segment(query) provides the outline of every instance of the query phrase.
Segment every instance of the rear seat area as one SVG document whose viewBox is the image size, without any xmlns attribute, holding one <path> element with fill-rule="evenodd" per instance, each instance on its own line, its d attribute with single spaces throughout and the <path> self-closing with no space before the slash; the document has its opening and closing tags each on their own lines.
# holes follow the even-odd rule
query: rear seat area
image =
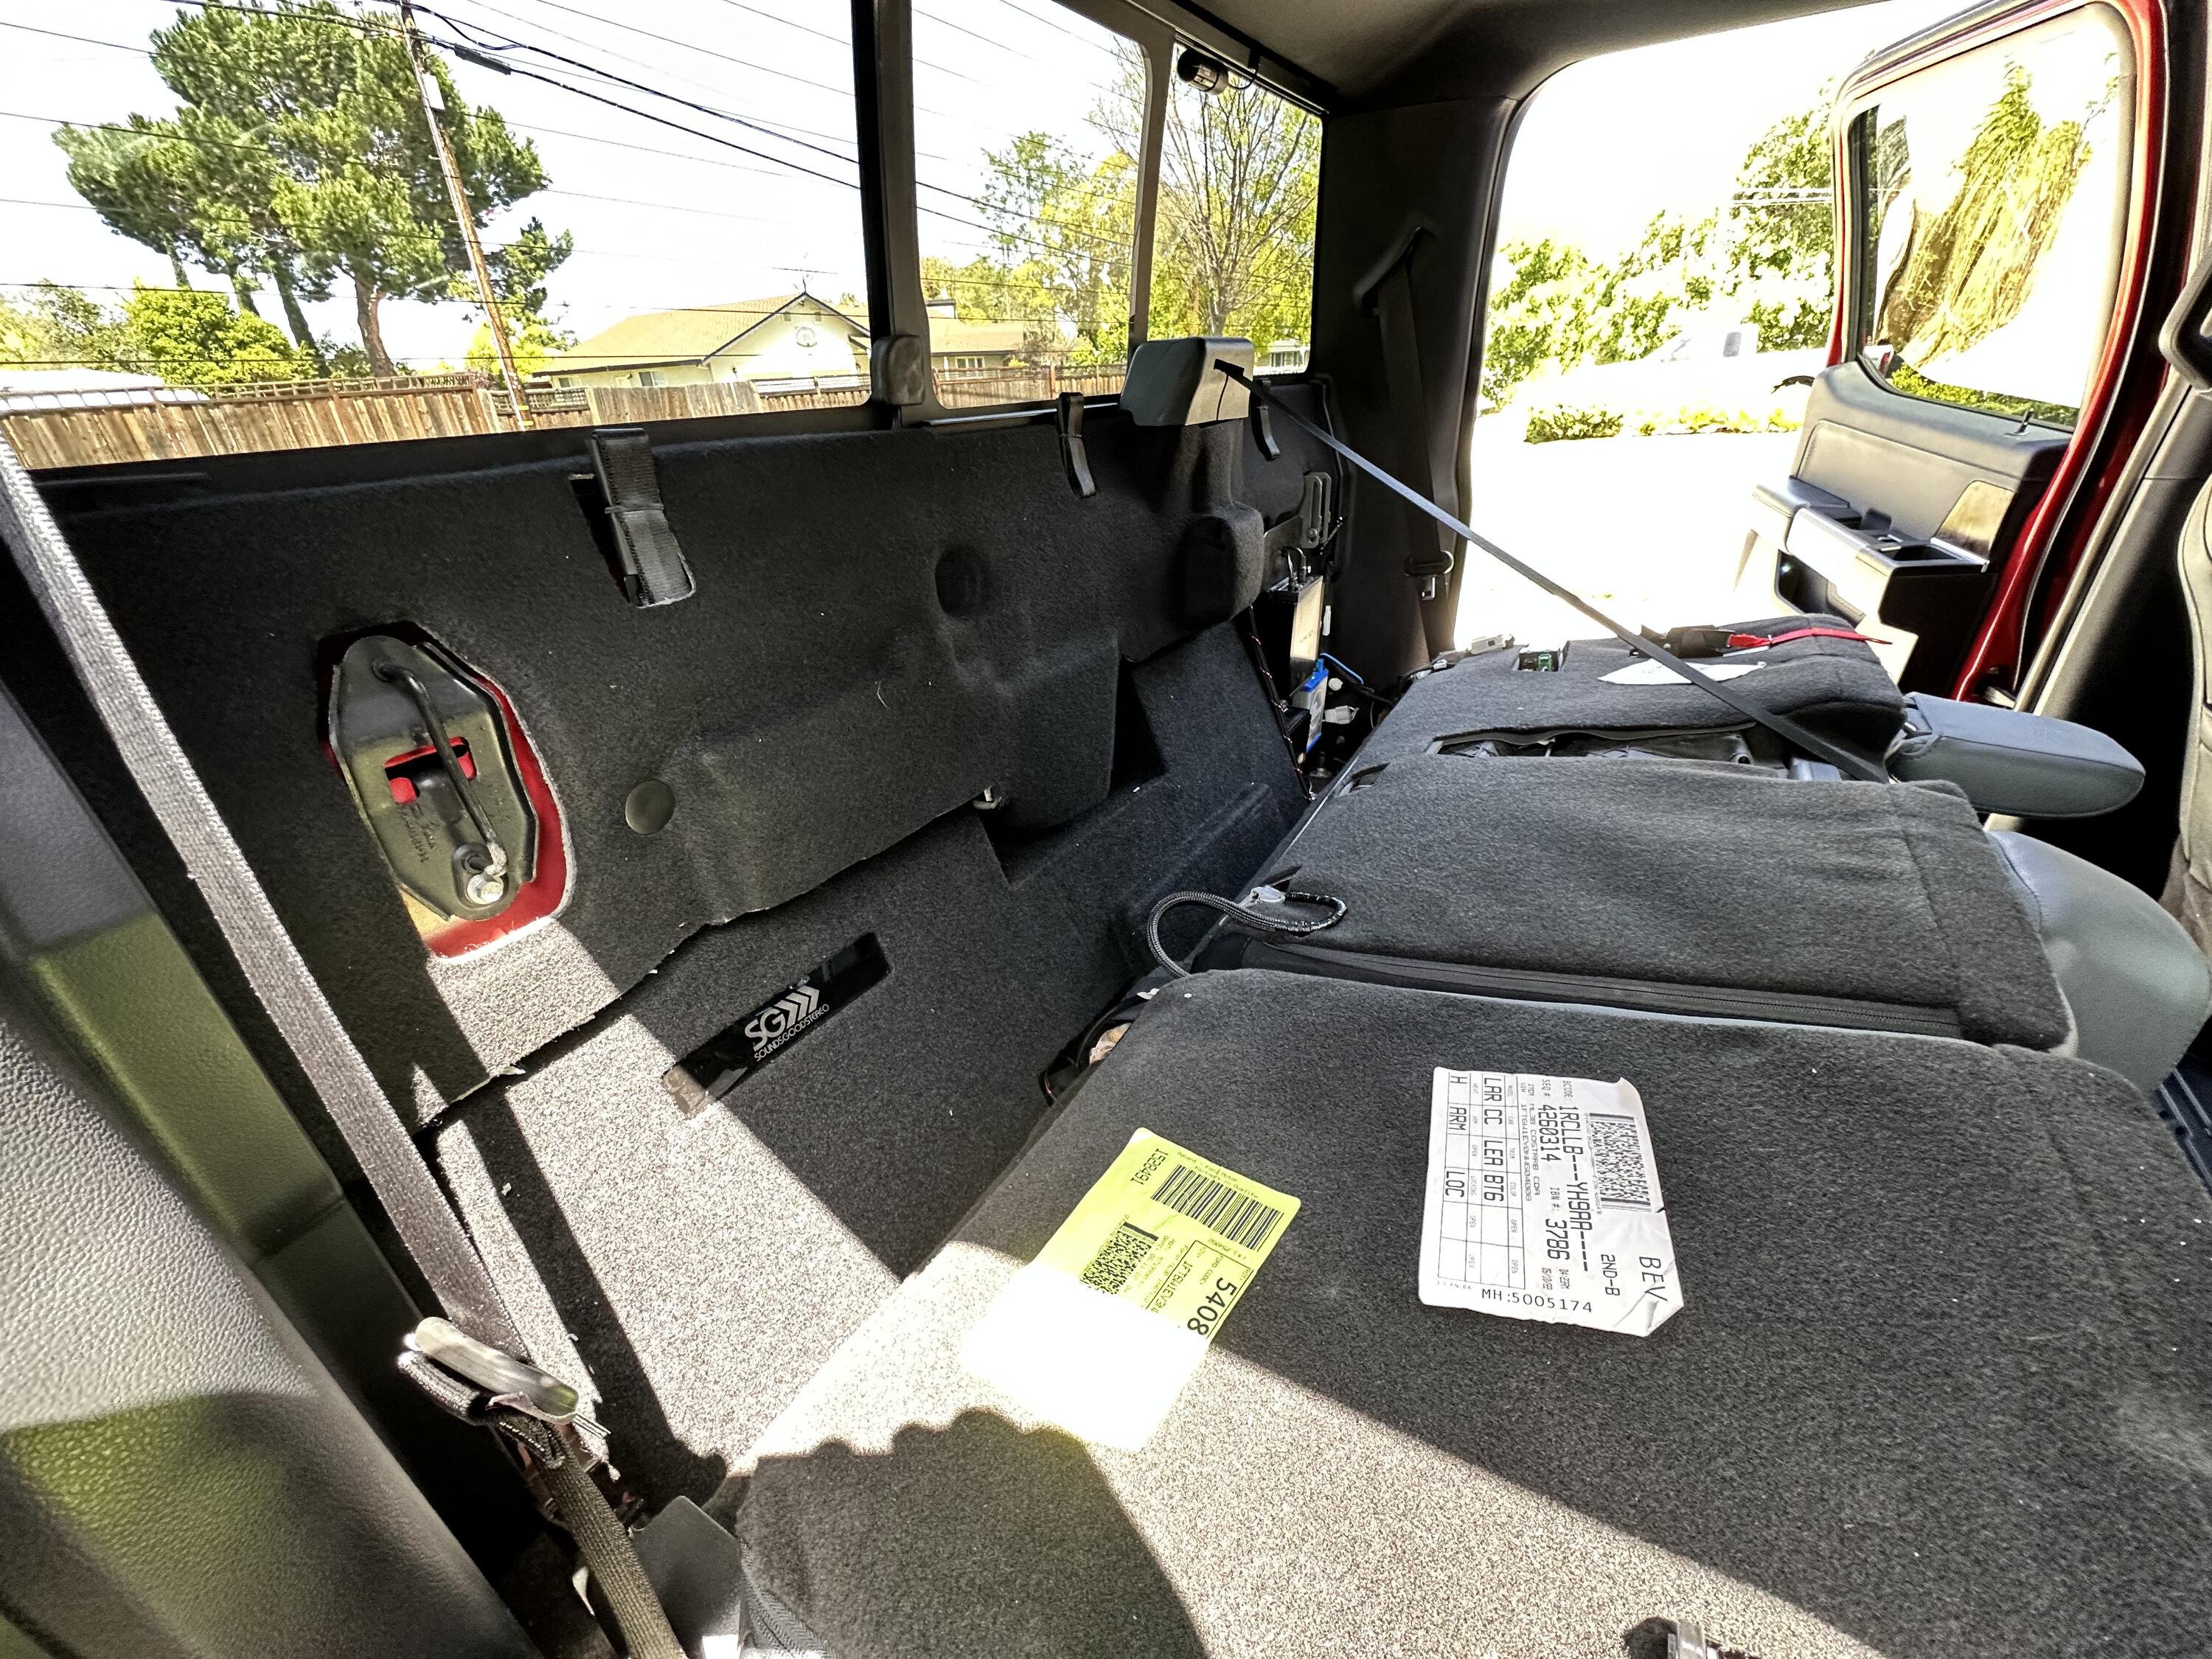
<svg viewBox="0 0 2212 1659">
<path fill-rule="evenodd" d="M 1989 833 L 1954 787 L 1829 781 L 1798 769 L 1462 744 L 1473 732 L 1683 731 L 1705 711 L 1515 671 L 1473 659 L 1423 678 L 1255 879 L 1256 908 L 1302 891 L 1341 901 L 1342 920 L 1299 940 L 1224 927 L 1150 1000 L 1043 1132 L 928 1263 L 860 1324 L 762 1437 L 719 1501 L 734 1515 L 763 1626 L 830 1656 L 1469 1651 L 1545 1657 L 1665 1651 L 1666 1620 L 1693 1621 L 1729 1651 L 1753 1656 L 2186 1651 L 2212 1619 L 2212 1480 L 2206 1194 L 2117 1054 L 2163 1073 L 2207 1012 L 2203 960 L 2043 842 Z M 1644 1099 L 1684 1295 L 1680 1314 L 1643 1339 L 1425 1304 L 1418 1296 L 1432 1081 L 1437 1068 L 1630 1080 Z M 1194 1376 L 1140 1448 L 1086 1442 L 969 1367 L 967 1340 L 1139 1129 L 1297 1198 L 1301 1206 Z M 1853 701 L 1861 646 L 1820 643 L 1795 713 L 1846 711 L 1842 729 L 1879 755 L 1880 696 Z M 2143 974 L 2130 1019 L 2108 1006 L 2127 958 Z M 1519 713 L 1471 693 L 1510 672 Z"/>
<path fill-rule="evenodd" d="M 2010 1047 L 1778 1024 L 1709 1024 L 1244 970 L 1200 974 L 1162 993 L 1044 1135 L 922 1273 L 871 1317 L 763 1437 L 738 1525 L 756 1584 L 840 1656 L 1477 1651 L 1519 1656 L 1613 1656 L 1647 1620 L 1695 1617 L 1729 1648 L 1761 1656 L 2191 1651 L 2212 1618 L 2208 1524 L 2206 1196 L 2140 1097 L 2096 1067 Z M 1303 1200 L 1274 1254 L 1152 1442 L 1135 1453 L 1087 1447 L 1028 1415 L 963 1367 L 962 1337 L 1139 1127 L 1149 1128 Z M 1431 1073 L 1438 1066 L 1631 1079 L 1644 1098 L 1685 1291 L 1682 1312 L 1644 1340 L 1421 1305 L 1414 1297 Z"/>
<path fill-rule="evenodd" d="M 1342 789 L 1311 817 L 1264 879 L 1340 898 L 1347 912 L 1337 926 L 1297 942 L 1243 939 L 1223 951 L 1249 963 L 1470 991 L 1700 1014 L 1856 1026 L 2059 1048 L 2069 1040 L 2069 1023 L 2030 921 L 1977 817 L 1954 789 L 1791 780 L 1770 772 L 1666 762 L 1476 760 L 1445 752 L 1358 766 Z"/>
<path fill-rule="evenodd" d="M 1362 751 L 1370 761 L 1437 750 L 1550 753 L 1567 738 L 1601 736 L 1613 740 L 1741 734 L 1753 752 L 1764 751 L 1765 733 L 1698 686 L 1662 679 L 1619 681 L 1607 676 L 1650 674 L 1655 666 L 1616 639 L 1571 641 L 1550 672 L 1520 672 L 1513 649 L 1483 651 L 1418 677 Z M 1736 688 L 1754 702 L 1875 762 L 1881 760 L 1897 737 L 1905 707 L 1897 685 L 1868 647 L 1853 641 L 1815 635 L 1730 654 L 1730 665 L 1759 664 L 1755 671 L 1740 673 Z M 1843 617 L 1806 615 L 1736 623 L 1730 631 L 1767 638 L 1811 627 L 1850 631 Z"/>
</svg>

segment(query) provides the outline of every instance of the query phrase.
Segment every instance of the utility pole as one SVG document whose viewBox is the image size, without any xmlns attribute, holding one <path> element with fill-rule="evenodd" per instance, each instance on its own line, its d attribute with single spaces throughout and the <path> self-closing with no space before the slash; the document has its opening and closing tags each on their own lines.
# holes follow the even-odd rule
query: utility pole
<svg viewBox="0 0 2212 1659">
<path fill-rule="evenodd" d="M 428 128 L 468 256 L 498 359 L 514 420 L 520 429 L 531 428 L 532 421 L 505 321 L 476 228 L 463 178 L 442 126 L 443 105 L 437 82 L 429 72 L 410 3 L 400 0 L 398 8 L 399 23 Z"/>
</svg>

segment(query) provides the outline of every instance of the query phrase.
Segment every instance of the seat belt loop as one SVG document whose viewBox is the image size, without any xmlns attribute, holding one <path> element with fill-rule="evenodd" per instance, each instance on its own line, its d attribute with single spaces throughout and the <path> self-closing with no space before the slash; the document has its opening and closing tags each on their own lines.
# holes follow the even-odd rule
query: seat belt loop
<svg viewBox="0 0 2212 1659">
<path fill-rule="evenodd" d="M 624 590 L 635 606 L 649 608 L 672 604 L 691 596 L 696 582 L 666 516 L 649 440 L 642 428 L 595 428 L 589 435 L 589 447 L 623 570 Z"/>
<path fill-rule="evenodd" d="M 1060 392 L 1054 404 L 1054 422 L 1064 472 L 1073 492 L 1079 498 L 1088 499 L 1097 494 L 1097 486 L 1088 460 L 1084 433 L 1085 397 L 1079 390 Z"/>
</svg>

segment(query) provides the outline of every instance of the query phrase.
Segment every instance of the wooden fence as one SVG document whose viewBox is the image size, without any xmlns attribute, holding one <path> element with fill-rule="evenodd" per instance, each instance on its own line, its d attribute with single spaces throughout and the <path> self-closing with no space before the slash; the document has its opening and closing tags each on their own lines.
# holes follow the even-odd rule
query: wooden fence
<svg viewBox="0 0 2212 1659">
<path fill-rule="evenodd" d="M 975 408 L 1054 399 L 1062 392 L 1079 391 L 1094 397 L 1120 392 L 1125 380 L 1126 365 L 1118 363 L 1073 368 L 1046 365 L 1034 367 L 937 370 L 935 379 L 939 399 L 947 408 Z"/>
<path fill-rule="evenodd" d="M 0 425 L 26 462 L 33 469 L 115 464 L 514 430 L 506 392 L 478 374 L 368 380 L 292 382 L 190 391 L 98 395 L 63 404 L 21 397 L 0 402 Z M 544 428 L 614 425 L 862 404 L 869 395 L 866 386 L 765 392 L 734 380 L 699 386 L 532 389 L 526 395 L 532 424 Z M 1051 398 L 1066 390 L 1102 396 L 1121 389 L 1123 366 L 1071 369 L 1054 368 L 940 370 L 936 376 L 940 399 L 949 408 L 979 408 Z"/>
</svg>

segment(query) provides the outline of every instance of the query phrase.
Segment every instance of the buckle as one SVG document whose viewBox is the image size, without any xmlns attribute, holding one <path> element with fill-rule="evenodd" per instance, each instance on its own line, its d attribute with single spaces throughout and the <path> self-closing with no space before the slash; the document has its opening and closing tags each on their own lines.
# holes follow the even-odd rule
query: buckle
<svg viewBox="0 0 2212 1659">
<path fill-rule="evenodd" d="M 576 1389 L 552 1374 L 472 1337 L 444 1318 L 425 1318 L 404 1340 L 403 1365 L 443 1404 L 449 1404 L 447 1391 L 433 1388 L 419 1373 L 422 1362 L 471 1386 L 473 1395 L 465 1414 L 479 1418 L 496 1411 L 512 1411 L 558 1428 L 576 1423 L 604 1438 L 604 1431 L 580 1414 L 581 1399 Z"/>
</svg>

